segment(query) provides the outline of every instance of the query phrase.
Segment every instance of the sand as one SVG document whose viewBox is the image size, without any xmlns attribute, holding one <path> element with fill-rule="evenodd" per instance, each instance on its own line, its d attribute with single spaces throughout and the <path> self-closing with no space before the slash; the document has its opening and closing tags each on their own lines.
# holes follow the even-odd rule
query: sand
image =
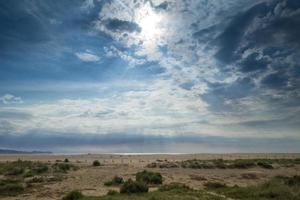
<svg viewBox="0 0 300 200">
<path fill-rule="evenodd" d="M 13 161 L 20 159 L 25 160 L 45 162 L 53 164 L 58 160 L 63 160 L 67 157 L 71 163 L 80 167 L 75 171 L 70 171 L 64 175 L 62 181 L 42 183 L 32 189 L 29 193 L 25 193 L 15 197 L 6 197 L 1 199 L 14 200 L 20 199 L 25 200 L 42 199 L 40 200 L 60 199 L 66 193 L 73 190 L 80 190 L 86 195 L 94 195 L 92 196 L 106 195 L 107 191 L 113 189 L 117 190 L 119 188 L 103 186 L 104 182 L 111 180 L 116 175 L 121 176 L 126 179 L 133 178 L 136 172 L 146 169 L 147 164 L 160 160 L 167 160 L 172 162 L 193 159 L 201 159 L 205 160 L 212 159 L 240 159 L 263 158 L 273 159 L 286 158 L 299 158 L 300 154 L 209 154 L 170 155 L 107 155 L 109 154 L 93 155 L 89 154 L 87 155 L 0 155 L 0 162 Z M 263 182 L 277 175 L 283 175 L 287 176 L 300 175 L 300 166 L 296 165 L 291 167 L 277 167 L 271 170 L 261 168 L 241 169 L 194 169 L 172 168 L 165 169 L 153 168 L 148 170 L 160 172 L 164 178 L 164 183 L 179 182 L 184 183 L 196 189 L 203 188 L 203 184 L 208 181 L 218 181 L 223 182 L 229 185 L 236 185 L 243 186 L 252 185 Z M 104 165 L 99 167 L 92 167 L 93 160 L 98 160 Z"/>
</svg>

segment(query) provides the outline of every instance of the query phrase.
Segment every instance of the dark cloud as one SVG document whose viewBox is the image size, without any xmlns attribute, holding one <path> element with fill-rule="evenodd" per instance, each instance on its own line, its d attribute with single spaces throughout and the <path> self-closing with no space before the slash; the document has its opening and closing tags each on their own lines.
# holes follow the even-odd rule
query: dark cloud
<svg viewBox="0 0 300 200">
<path fill-rule="evenodd" d="M 277 89 L 281 88 L 285 88 L 286 87 L 288 82 L 288 78 L 284 74 L 280 73 L 275 73 L 271 74 L 267 76 L 263 79 L 261 83 L 262 83 L 262 85 L 272 88 Z"/>
<path fill-rule="evenodd" d="M 201 43 L 210 42 L 212 41 L 218 32 L 219 28 L 219 26 L 215 25 L 211 26 L 210 27 L 195 31 L 192 36 L 199 42 Z M 197 26 L 196 24 L 191 24 L 192 28 L 197 29 Z M 196 26 L 196 27 L 192 27 L 195 26 Z"/>
<path fill-rule="evenodd" d="M 159 10 L 166 10 L 168 7 L 169 3 L 166 1 L 163 2 L 157 6 L 155 8 Z"/>
<path fill-rule="evenodd" d="M 244 36 L 245 31 L 255 17 L 259 15 L 264 14 L 268 11 L 266 3 L 261 3 L 259 4 L 254 6 L 245 12 L 240 14 L 235 17 L 224 31 L 217 39 L 216 43 L 219 43 L 220 49 L 216 54 L 216 58 L 223 62 L 227 64 L 230 63 L 236 59 L 236 57 L 235 52 L 240 45 L 241 42 Z"/>
<path fill-rule="evenodd" d="M 225 110 L 229 111 L 235 108 L 235 105 L 225 105 L 225 101 L 228 100 L 233 100 L 242 98 L 251 95 L 255 88 L 255 85 L 252 79 L 248 78 L 240 78 L 238 79 L 232 83 L 228 84 L 224 83 L 208 83 L 209 88 L 210 88 L 208 92 L 202 95 L 202 99 L 206 101 L 210 106 L 210 108 L 214 111 L 221 111 Z"/>
<path fill-rule="evenodd" d="M 224 101 L 228 99 L 238 99 L 248 96 L 255 95 L 254 91 L 267 102 L 272 105 L 276 101 L 276 106 L 281 108 L 288 105 L 299 106 L 299 103 L 295 103 L 295 99 L 299 99 L 300 78 L 299 69 L 296 64 L 300 62 L 300 13 L 300 2 L 291 0 L 274 0 L 260 2 L 232 17 L 231 21 L 225 28 L 217 38 L 211 37 L 216 31 L 223 27 L 219 26 L 216 28 L 212 27 L 194 33 L 194 36 L 198 41 L 213 40 L 210 44 L 215 45 L 219 49 L 215 55 L 220 64 L 220 69 L 226 73 L 236 74 L 240 79 L 255 81 L 262 87 L 258 88 L 253 84 L 249 84 L 249 81 L 239 82 L 239 87 L 234 83 L 230 86 L 216 86 L 208 84 L 210 88 L 209 92 L 203 96 L 205 100 L 218 109 L 222 109 Z M 265 92 L 270 89 L 273 91 L 265 95 Z"/>
<path fill-rule="evenodd" d="M 250 72 L 260 70 L 264 70 L 266 69 L 269 62 L 265 59 L 263 58 L 259 58 L 259 54 L 257 53 L 252 53 L 240 63 L 240 70 L 243 72 Z"/>
<path fill-rule="evenodd" d="M 140 32 L 141 30 L 141 29 L 138 24 L 134 23 L 135 22 L 126 21 L 114 18 L 115 19 L 109 19 L 104 21 L 104 24 L 107 29 L 112 31 L 115 32 Z"/>
</svg>

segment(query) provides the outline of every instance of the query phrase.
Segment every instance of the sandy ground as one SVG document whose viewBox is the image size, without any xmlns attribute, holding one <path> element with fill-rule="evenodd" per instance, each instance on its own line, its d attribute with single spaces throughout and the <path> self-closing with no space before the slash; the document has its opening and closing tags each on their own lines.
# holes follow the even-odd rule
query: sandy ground
<svg viewBox="0 0 300 200">
<path fill-rule="evenodd" d="M 20 159 L 45 162 L 53 164 L 58 160 L 63 160 L 67 157 L 73 165 L 79 166 L 78 170 L 69 172 L 65 174 L 63 180 L 58 182 L 43 183 L 33 188 L 31 192 L 23 194 L 17 197 L 7 197 L 1 199 L 14 200 L 28 200 L 39 199 L 43 200 L 60 199 L 67 192 L 75 189 L 81 191 L 87 195 L 93 195 L 97 196 L 106 194 L 108 190 L 114 189 L 118 191 L 118 188 L 108 187 L 104 186 L 103 183 L 112 179 L 115 175 L 122 176 L 124 179 L 133 178 L 136 172 L 146 169 L 146 165 L 157 160 L 180 161 L 190 159 L 230 159 L 273 158 L 299 158 L 300 154 L 226 154 L 222 155 L 208 154 L 198 154 L 196 155 L 0 155 L 0 162 L 13 161 Z M 286 175 L 284 176 L 300 175 L 300 166 L 286 167 L 278 167 L 271 170 L 259 168 L 243 169 L 185 169 L 181 168 L 155 169 L 148 170 L 160 172 L 164 178 L 164 183 L 177 182 L 184 183 L 196 189 L 203 188 L 203 184 L 207 181 L 218 181 L 223 182 L 229 185 L 238 185 L 243 186 L 255 184 L 265 181 L 277 175 Z M 98 160 L 104 165 L 99 167 L 92 167 L 93 160 Z M 248 178 L 249 174 L 255 174 L 255 178 Z"/>
</svg>

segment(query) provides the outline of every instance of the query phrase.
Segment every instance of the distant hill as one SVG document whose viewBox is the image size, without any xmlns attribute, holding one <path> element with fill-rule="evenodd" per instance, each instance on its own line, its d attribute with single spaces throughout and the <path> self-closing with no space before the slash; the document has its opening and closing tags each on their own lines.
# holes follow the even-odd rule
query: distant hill
<svg viewBox="0 0 300 200">
<path fill-rule="evenodd" d="M 0 149 L 0 154 L 50 154 L 53 152 L 43 151 L 20 151 L 16 150 L 4 149 Z"/>
</svg>

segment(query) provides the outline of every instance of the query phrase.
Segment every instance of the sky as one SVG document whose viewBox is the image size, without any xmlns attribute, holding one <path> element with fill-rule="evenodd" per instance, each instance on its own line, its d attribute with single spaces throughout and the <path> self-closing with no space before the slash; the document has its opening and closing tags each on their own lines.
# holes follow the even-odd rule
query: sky
<svg viewBox="0 0 300 200">
<path fill-rule="evenodd" d="M 1 0 L 0 8 L 0 148 L 24 150 L 49 150 L 55 152 L 140 153 L 221 153 L 244 152 L 300 152 L 300 1 L 293 0 L 84 0 L 73 1 L 69 0 Z"/>
</svg>

